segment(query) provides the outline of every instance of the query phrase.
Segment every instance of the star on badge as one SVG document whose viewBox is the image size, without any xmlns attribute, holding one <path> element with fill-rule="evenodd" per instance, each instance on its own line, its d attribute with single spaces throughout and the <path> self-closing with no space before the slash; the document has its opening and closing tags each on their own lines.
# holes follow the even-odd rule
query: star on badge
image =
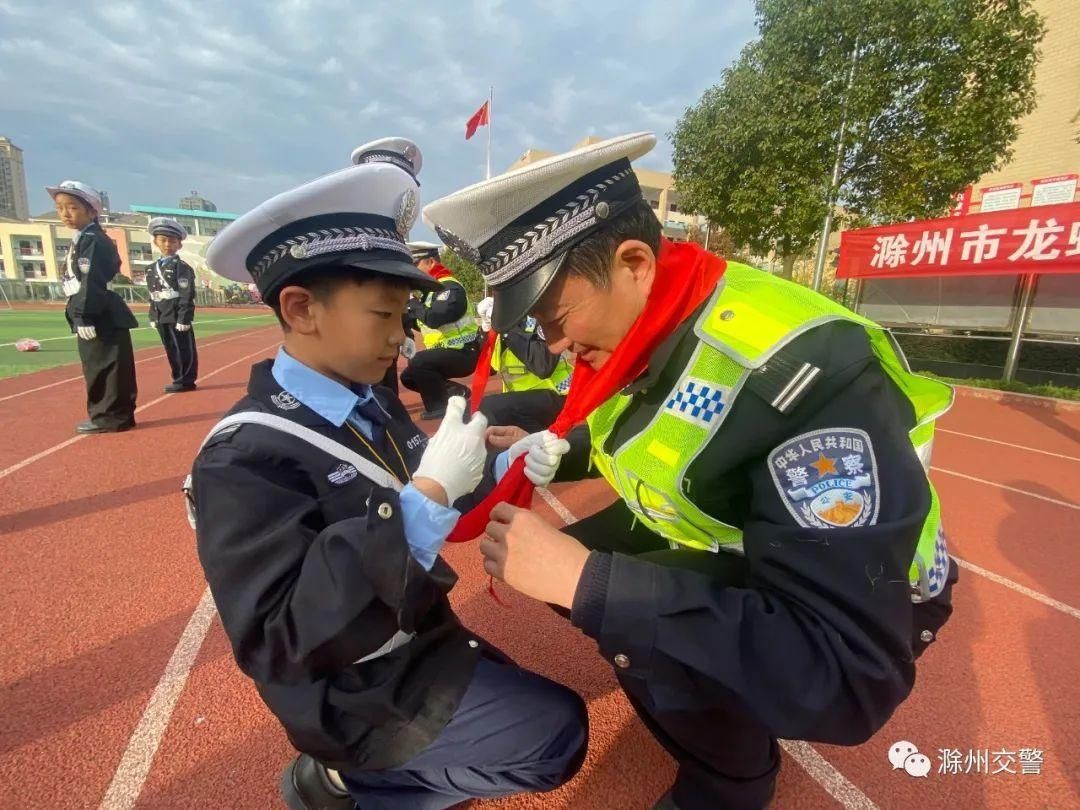
<svg viewBox="0 0 1080 810">
<path fill-rule="evenodd" d="M 819 478 L 822 478 L 829 473 L 834 475 L 838 473 L 836 466 L 836 459 L 827 457 L 823 453 L 819 452 L 819 456 L 817 460 L 808 464 L 817 471 Z"/>
</svg>

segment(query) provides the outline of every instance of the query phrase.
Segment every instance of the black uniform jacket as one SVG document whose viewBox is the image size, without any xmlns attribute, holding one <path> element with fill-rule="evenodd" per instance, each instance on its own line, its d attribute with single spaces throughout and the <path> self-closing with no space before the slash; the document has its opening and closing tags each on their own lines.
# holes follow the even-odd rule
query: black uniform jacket
<svg viewBox="0 0 1080 810">
<path fill-rule="evenodd" d="M 542 379 L 550 377 L 558 365 L 561 356 L 549 351 L 542 332 L 537 329 L 527 331 L 523 322 L 507 332 L 501 334 L 502 349 L 511 351 L 525 366 L 530 373 Z"/>
<path fill-rule="evenodd" d="M 446 596 L 457 580 L 454 571 L 439 557 L 429 573 L 412 557 L 406 541 L 397 492 L 373 484 L 307 442 L 264 426 L 244 425 L 209 442 L 194 462 L 193 481 L 199 556 L 239 667 L 254 681 L 264 701 L 281 722 L 296 748 L 340 768 L 380 769 L 404 764 L 432 741 L 449 720 L 467 686 L 481 649 L 452 611 Z M 254 410 L 283 416 L 331 438 L 379 463 L 347 427 L 336 428 L 279 388 L 269 360 L 253 366 L 247 395 L 229 413 Z M 379 387 L 375 394 L 393 418 L 387 427 L 410 471 L 416 468 L 427 442 L 398 399 Z M 412 641 L 362 665 L 353 663 L 378 649 L 399 630 L 417 634 Z M 400 480 L 405 478 L 398 455 L 388 443 L 381 455 Z M 490 471 L 476 494 L 454 504 L 463 510 L 491 486 Z"/>
<path fill-rule="evenodd" d="M 465 289 L 458 281 L 443 281 L 442 290 L 431 293 L 426 293 L 421 297 L 410 301 L 409 315 L 433 330 L 442 326 L 456 321 L 465 315 L 468 305 L 468 297 Z"/>
<path fill-rule="evenodd" d="M 104 232 L 97 222 L 91 222 L 71 246 L 72 254 L 70 264 L 72 275 L 81 282 L 77 294 L 68 298 L 65 315 L 73 330 L 80 326 L 93 326 L 103 332 L 136 328 L 139 323 L 120 296 L 107 288 L 107 284 L 120 272 L 120 258 L 115 244 Z"/>
<path fill-rule="evenodd" d="M 614 553 L 591 553 L 571 611 L 574 623 L 597 641 L 608 661 L 621 654 L 630 661 L 620 676 L 643 679 L 658 708 L 682 710 L 733 703 L 751 712 L 778 737 L 846 744 L 863 742 L 881 726 L 912 689 L 915 677 L 914 657 L 925 647 L 919 633 L 937 630 L 949 616 L 954 562 L 948 588 L 932 601 L 913 606 L 908 571 L 931 500 L 926 477 L 907 434 L 915 422 L 910 404 L 883 371 L 861 326 L 833 321 L 799 336 L 747 382 L 719 431 L 690 466 L 681 485 L 691 500 L 707 513 L 744 531 L 745 557 L 718 551 L 727 574 L 704 574 L 693 558 L 710 553 L 687 550 L 659 552 L 665 565 L 619 549 L 664 548 L 642 518 L 631 530 L 630 514 L 621 501 L 608 508 L 626 512 L 626 532 L 614 544 Z M 768 466 L 769 453 L 806 434 L 832 428 L 858 429 L 869 437 L 878 474 L 876 523 L 858 528 L 808 528 L 795 519 Z M 609 437 L 607 450 L 617 447 L 642 429 L 666 401 L 697 343 L 692 327 L 697 312 L 652 355 L 646 374 L 627 390 L 635 397 Z M 803 361 L 818 366 L 822 372 L 801 401 L 785 415 L 769 404 Z M 587 461 L 579 440 L 561 468 L 560 477 L 585 476 Z"/>
<path fill-rule="evenodd" d="M 164 324 L 192 324 L 195 312 L 196 278 L 193 268 L 177 256 L 162 257 L 150 267 L 146 277 L 147 287 L 150 292 L 173 291 L 179 293 L 179 297 L 150 302 L 150 322 Z"/>
</svg>

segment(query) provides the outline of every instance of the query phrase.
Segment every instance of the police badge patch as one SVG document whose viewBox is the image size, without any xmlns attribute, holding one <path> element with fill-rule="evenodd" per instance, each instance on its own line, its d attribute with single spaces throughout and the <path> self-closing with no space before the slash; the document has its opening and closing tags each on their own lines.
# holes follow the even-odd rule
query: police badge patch
<svg viewBox="0 0 1080 810">
<path fill-rule="evenodd" d="M 876 461 L 870 439 L 864 431 L 851 428 L 828 428 L 810 432 L 791 439 L 771 451 L 768 457 L 770 473 L 786 507 L 799 525 L 809 528 L 854 528 L 876 524 L 879 508 L 879 488 Z"/>
<path fill-rule="evenodd" d="M 80 271 L 84 273 L 88 272 L 90 268 L 90 260 L 87 258 L 80 258 L 77 260 L 77 264 Z"/>
<path fill-rule="evenodd" d="M 355 466 L 346 462 L 341 462 L 328 474 L 327 478 L 329 483 L 335 486 L 341 486 L 355 479 L 358 475 L 358 471 Z"/>
<path fill-rule="evenodd" d="M 189 279 L 184 278 L 179 280 L 178 284 L 181 289 L 185 289 L 189 287 L 190 283 Z"/>
<path fill-rule="evenodd" d="M 281 410 L 287 411 L 299 408 L 301 403 L 294 397 L 286 391 L 282 391 L 281 393 L 272 395 L 270 398 L 273 404 Z"/>
</svg>

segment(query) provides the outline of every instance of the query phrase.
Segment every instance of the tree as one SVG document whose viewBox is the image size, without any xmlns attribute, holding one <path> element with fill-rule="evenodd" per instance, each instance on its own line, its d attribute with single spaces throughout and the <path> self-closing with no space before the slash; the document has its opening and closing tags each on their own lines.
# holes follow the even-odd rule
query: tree
<svg viewBox="0 0 1080 810">
<path fill-rule="evenodd" d="M 756 0 L 759 37 L 681 119 L 672 135 L 676 183 L 686 208 L 699 211 L 759 255 L 774 250 L 783 257 L 785 277 L 790 277 L 795 258 L 814 244 L 830 203 L 848 223 L 869 224 L 939 216 L 950 207 L 955 194 L 1010 158 L 1020 118 L 1035 107 L 1034 72 L 1044 25 L 1027 0 Z M 832 184 L 833 166 L 840 153 L 838 183 Z"/>
<path fill-rule="evenodd" d="M 465 288 L 470 301 L 476 303 L 484 297 L 484 279 L 478 268 L 465 260 L 449 249 L 442 249 L 440 261 Z"/>
</svg>

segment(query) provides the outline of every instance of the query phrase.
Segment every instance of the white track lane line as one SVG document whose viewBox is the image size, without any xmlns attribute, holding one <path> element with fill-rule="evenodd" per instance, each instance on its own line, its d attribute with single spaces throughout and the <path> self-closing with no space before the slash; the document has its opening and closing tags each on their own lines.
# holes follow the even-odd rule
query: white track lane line
<svg viewBox="0 0 1080 810">
<path fill-rule="evenodd" d="M 242 321 L 257 318 L 266 318 L 272 316 L 264 315 L 253 315 L 227 319 L 218 319 L 206 321 L 199 321 L 195 322 L 195 326 L 203 326 L 211 324 Z M 36 342 L 41 343 L 60 340 L 67 340 L 76 338 L 76 334 L 71 334 L 42 339 Z M 152 330 L 157 332 L 156 327 L 151 327 L 139 327 L 129 330 L 131 332 Z M 8 343 L 0 343 L 0 348 L 16 347 L 17 342 L 10 342 Z"/>
<path fill-rule="evenodd" d="M 1022 489 L 983 479 L 954 471 L 932 466 L 932 471 L 954 476 L 1037 499 L 1074 510 L 1080 510 L 1080 504 L 1056 499 Z"/>
<path fill-rule="evenodd" d="M 88 434 L 79 434 L 54 446 L 36 454 L 5 469 L 0 471 L 0 480 L 24 468 L 69 446 L 78 441 L 88 438 Z M 200 379 L 209 379 L 226 370 L 257 355 L 264 353 L 278 345 L 278 340 L 271 344 L 217 369 L 201 377 Z M 172 394 L 166 394 L 139 407 L 135 410 L 136 414 L 173 396 Z"/>
<path fill-rule="evenodd" d="M 1003 441 L 979 435 L 950 430 L 939 427 L 935 431 L 942 433 L 973 439 L 1010 447 L 1026 451 L 1050 456 L 1070 461 L 1080 462 L 1080 457 L 1056 453 L 1026 446 Z"/>
<path fill-rule="evenodd" d="M 80 381 L 85 379 L 81 375 L 64 379 L 45 385 L 0 397 L 0 402 L 6 401 L 71 382 Z M 243 331 L 224 338 L 199 344 L 200 348 L 207 348 L 244 337 L 254 335 L 270 326 Z M 158 359 L 165 358 L 166 354 L 162 353 L 136 360 L 135 365 Z"/>
</svg>

